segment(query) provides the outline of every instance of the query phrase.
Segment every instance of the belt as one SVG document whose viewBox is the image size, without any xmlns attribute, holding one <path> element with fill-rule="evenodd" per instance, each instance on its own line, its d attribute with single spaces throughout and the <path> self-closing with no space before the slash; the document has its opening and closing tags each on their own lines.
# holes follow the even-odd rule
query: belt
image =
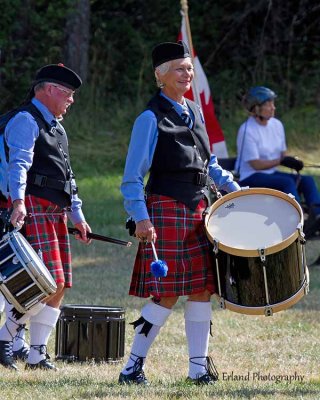
<svg viewBox="0 0 320 400">
<path fill-rule="evenodd" d="M 69 180 L 65 181 L 47 177 L 47 176 L 42 175 L 38 174 L 29 174 L 28 176 L 27 183 L 29 184 L 33 184 L 40 187 L 47 187 L 47 188 L 65 192 L 70 195 L 73 192 L 72 189 L 71 181 Z"/>
<path fill-rule="evenodd" d="M 155 179 L 159 178 L 161 179 L 165 178 L 165 179 L 183 182 L 188 183 L 192 183 L 195 185 L 200 186 L 202 187 L 207 185 L 208 179 L 208 175 L 207 173 L 197 172 L 186 172 L 176 173 L 172 172 L 174 173 L 167 173 L 155 174 L 157 173 L 152 174 Z"/>
</svg>

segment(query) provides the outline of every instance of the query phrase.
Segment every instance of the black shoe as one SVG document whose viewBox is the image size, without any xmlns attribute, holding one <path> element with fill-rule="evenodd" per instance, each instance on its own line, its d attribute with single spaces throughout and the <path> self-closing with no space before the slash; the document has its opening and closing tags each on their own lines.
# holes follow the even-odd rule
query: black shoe
<svg viewBox="0 0 320 400">
<path fill-rule="evenodd" d="M 53 370 L 57 371 L 58 369 L 55 365 L 50 362 L 50 357 L 47 352 L 46 349 L 46 345 L 31 345 L 31 346 L 34 350 L 38 350 L 40 354 L 45 356 L 46 357 L 36 364 L 26 363 L 25 368 L 27 370 L 43 369 L 44 370 Z"/>
<path fill-rule="evenodd" d="M 189 377 L 186 380 L 187 383 L 191 383 L 197 385 L 211 385 L 218 381 L 218 377 L 219 375 L 215 366 L 211 358 L 212 357 L 207 356 L 206 359 L 206 363 L 205 365 L 198 363 L 194 362 L 193 359 L 195 359 L 199 358 L 203 359 L 203 357 L 194 357 L 190 358 L 190 361 L 195 364 L 200 365 L 205 367 L 206 371 L 206 373 L 194 379 Z"/>
<path fill-rule="evenodd" d="M 39 362 L 35 364 L 26 363 L 25 368 L 27 370 L 34 370 L 39 369 L 48 370 L 52 370 L 56 371 L 59 369 L 47 359 L 44 359 Z"/>
<path fill-rule="evenodd" d="M 118 384 L 127 384 L 129 385 L 134 384 L 149 385 L 149 383 L 145 375 L 143 370 L 139 371 L 133 372 L 130 374 L 126 375 L 122 373 L 120 373 L 118 382 L 120 383 Z"/>
<path fill-rule="evenodd" d="M 15 365 L 12 350 L 13 342 L 11 341 L 0 341 L 0 364 L 7 368 L 11 369 L 18 370 L 17 366 Z"/>
<path fill-rule="evenodd" d="M 187 383 L 191 383 L 195 385 L 213 385 L 218 379 L 217 377 L 212 375 L 208 373 L 207 373 L 197 378 L 193 379 L 189 377 L 187 377 L 186 381 Z"/>
<path fill-rule="evenodd" d="M 14 360 L 17 360 L 26 361 L 28 357 L 30 349 L 26 346 L 24 345 L 23 347 L 18 350 L 14 350 L 13 352 L 13 356 Z"/>
<path fill-rule="evenodd" d="M 132 353 L 131 353 L 135 358 L 136 356 L 135 360 L 130 356 L 131 360 L 135 362 L 134 363 L 133 366 L 128 369 L 132 369 L 132 373 L 125 375 L 127 374 L 120 373 L 119 378 L 118 380 L 119 384 L 125 384 L 129 385 L 133 384 L 144 385 L 149 385 L 149 383 L 146 377 L 142 368 L 143 368 L 143 357 L 140 357 Z"/>
</svg>

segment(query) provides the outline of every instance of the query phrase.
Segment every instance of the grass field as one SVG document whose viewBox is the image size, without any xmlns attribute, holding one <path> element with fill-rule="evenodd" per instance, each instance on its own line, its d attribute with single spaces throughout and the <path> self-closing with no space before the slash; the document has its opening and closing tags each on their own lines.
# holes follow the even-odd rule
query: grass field
<svg viewBox="0 0 320 400">
<path fill-rule="evenodd" d="M 74 363 L 57 362 L 59 372 L 26 372 L 20 362 L 18 374 L 0 367 L 0 400 L 36 400 L 46 398 L 51 400 L 112 399 L 226 399 L 301 399 L 320 400 L 320 299 L 320 265 L 310 267 L 310 292 L 296 305 L 271 317 L 243 315 L 220 309 L 217 301 L 213 299 L 213 336 L 210 340 L 209 352 L 220 374 L 220 380 L 212 387 L 192 387 L 185 383 L 188 361 L 186 339 L 184 331 L 183 306 L 185 299 L 181 299 L 153 346 L 146 364 L 146 374 L 151 383 L 148 388 L 118 386 L 117 381 L 124 360 L 114 364 Z M 87 219 L 95 232 L 125 240 L 129 239 L 124 227 L 125 219 L 119 187 L 129 133 L 133 118 L 140 110 L 136 104 L 129 104 L 129 113 L 119 107 L 115 118 L 103 103 L 93 104 L 85 98 L 76 117 L 66 122 L 67 129 L 77 133 L 70 137 L 73 162 Z M 125 308 L 126 323 L 125 342 L 125 360 L 129 353 L 134 331 L 129 323 L 138 318 L 144 301 L 127 295 L 133 261 L 136 249 L 136 243 L 130 248 L 95 241 L 89 246 L 80 245 L 72 238 L 74 273 L 74 287 L 66 293 L 64 304 L 96 305 Z M 295 111 L 285 116 L 291 154 L 296 154 L 312 165 L 319 163 L 319 148 L 318 109 Z M 235 134 L 245 115 L 240 113 L 228 121 L 222 121 L 230 155 L 235 154 Z M 305 172 L 314 174 L 320 188 L 319 169 L 306 169 Z M 55 334 L 49 340 L 49 353 L 54 356 Z M 100 107 L 100 118 L 95 118 L 93 112 L 94 107 Z"/>
<path fill-rule="evenodd" d="M 188 359 L 183 314 L 183 306 L 185 299 L 181 299 L 153 346 L 146 364 L 146 374 L 152 385 L 146 388 L 118 386 L 117 380 L 123 362 L 107 364 L 57 362 L 59 372 L 25 372 L 23 363 L 19 363 L 19 372 L 15 373 L 1 368 L 0 383 L 0 400 L 36 400 L 46 398 L 54 400 L 85 399 L 299 399 L 320 399 L 320 373 L 319 369 L 320 351 L 320 265 L 310 267 L 310 293 L 292 308 L 278 313 L 271 317 L 243 315 L 220 309 L 217 301 L 213 299 L 213 336 L 210 340 L 209 351 L 220 374 L 220 381 L 212 387 L 195 387 L 186 385 Z M 125 308 L 126 325 L 125 340 L 125 359 L 129 352 L 133 336 L 133 328 L 128 324 L 138 318 L 144 301 L 127 295 L 133 261 L 136 249 L 136 243 L 130 248 L 95 241 L 89 246 L 79 244 L 72 238 L 74 261 L 74 287 L 66 293 L 64 304 L 96 305 Z M 122 176 L 117 173 L 106 178 L 84 179 L 79 182 L 82 196 L 85 200 L 85 213 L 94 230 L 98 233 L 129 240 L 124 227 L 125 216 L 118 188 Z M 54 355 L 55 341 L 53 334 L 49 343 L 50 354 Z"/>
</svg>

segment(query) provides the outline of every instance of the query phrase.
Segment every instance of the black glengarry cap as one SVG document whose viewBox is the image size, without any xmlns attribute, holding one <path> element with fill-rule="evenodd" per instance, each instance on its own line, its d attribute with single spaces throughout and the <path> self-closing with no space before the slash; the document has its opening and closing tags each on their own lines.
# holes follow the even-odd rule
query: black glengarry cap
<svg viewBox="0 0 320 400">
<path fill-rule="evenodd" d="M 192 57 L 187 46 L 182 40 L 176 43 L 172 42 L 164 42 L 157 45 L 153 48 L 152 53 L 152 63 L 154 69 L 165 62 L 177 59 Z"/>
</svg>

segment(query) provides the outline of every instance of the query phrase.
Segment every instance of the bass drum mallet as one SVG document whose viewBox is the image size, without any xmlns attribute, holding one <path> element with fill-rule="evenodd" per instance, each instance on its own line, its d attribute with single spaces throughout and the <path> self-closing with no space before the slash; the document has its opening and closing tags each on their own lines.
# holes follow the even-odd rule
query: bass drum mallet
<svg viewBox="0 0 320 400">
<path fill-rule="evenodd" d="M 157 278 L 160 280 L 161 277 L 163 277 L 167 276 L 168 268 L 168 267 L 165 261 L 158 259 L 157 253 L 153 241 L 151 241 L 151 244 L 153 252 L 155 259 L 156 260 L 152 262 L 150 266 L 152 274 Z"/>
</svg>

